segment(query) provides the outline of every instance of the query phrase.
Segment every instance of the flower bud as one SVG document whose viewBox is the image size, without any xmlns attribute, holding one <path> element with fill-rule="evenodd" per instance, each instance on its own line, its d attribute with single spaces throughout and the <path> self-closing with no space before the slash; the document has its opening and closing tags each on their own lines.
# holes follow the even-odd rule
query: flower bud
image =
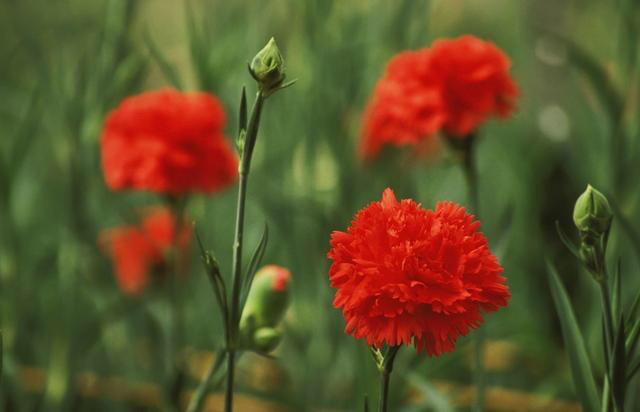
<svg viewBox="0 0 640 412">
<path fill-rule="evenodd" d="M 282 337 L 282 333 L 274 328 L 268 327 L 263 327 L 256 330 L 253 335 L 252 349 L 258 352 L 263 353 L 268 353 L 272 351 L 276 348 L 280 341 Z"/>
<path fill-rule="evenodd" d="M 609 230 L 613 215 L 608 201 L 604 195 L 590 185 L 588 185 L 584 193 L 580 195 L 576 202 L 573 215 L 574 223 L 580 232 L 591 234 L 598 236 L 604 234 Z"/>
<path fill-rule="evenodd" d="M 260 269 L 256 274 L 243 311 L 240 323 L 240 331 L 242 344 L 245 348 L 262 352 L 273 350 L 277 344 L 280 338 L 275 339 L 275 335 L 280 333 L 275 329 L 281 321 L 288 306 L 290 272 L 285 268 L 274 265 L 267 265 Z M 265 348 L 271 348 L 266 351 Z"/>
<path fill-rule="evenodd" d="M 271 38 L 267 45 L 254 57 L 250 65 L 250 71 L 252 75 L 259 84 L 261 91 L 267 96 L 274 92 L 281 86 L 285 78 L 285 73 L 284 60 L 274 39 L 275 38 Z"/>
</svg>

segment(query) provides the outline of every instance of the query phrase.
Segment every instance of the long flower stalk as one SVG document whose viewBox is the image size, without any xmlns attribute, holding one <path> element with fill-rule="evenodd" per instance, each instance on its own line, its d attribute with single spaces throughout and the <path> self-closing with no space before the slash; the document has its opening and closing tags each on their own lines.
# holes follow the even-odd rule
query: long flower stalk
<svg viewBox="0 0 640 412">
<path fill-rule="evenodd" d="M 474 133 L 462 138 L 450 137 L 449 141 L 460 153 L 462 167 L 467 187 L 468 199 L 468 207 L 469 211 L 479 218 L 479 189 L 476 166 L 474 157 L 475 137 Z M 473 411 L 480 412 L 484 410 L 484 404 L 486 387 L 485 382 L 485 373 L 483 360 L 486 337 L 485 328 L 480 328 L 474 333 L 473 342 L 473 354 L 475 393 Z"/>
<path fill-rule="evenodd" d="M 263 92 L 259 90 L 253 107 L 250 120 L 243 145 L 239 169 L 239 184 L 233 252 L 232 290 L 231 301 L 229 342 L 227 342 L 227 380 L 225 396 L 225 412 L 231 412 L 233 408 L 233 393 L 235 364 L 240 316 L 240 293 L 242 286 L 242 252 L 244 229 L 244 220 L 246 201 L 246 195 L 252 155 L 257 136 L 263 103 L 265 98 Z"/>
<path fill-rule="evenodd" d="M 244 89 L 240 106 L 240 124 L 237 142 L 240 158 L 238 173 L 239 181 L 233 249 L 233 257 L 230 296 L 227 296 L 226 288 L 215 259 L 203 249 L 203 257 L 214 287 L 217 299 L 223 314 L 223 322 L 225 329 L 225 349 L 227 366 L 224 411 L 233 412 L 233 401 L 236 360 L 240 349 L 240 323 L 246 296 L 245 292 L 250 289 L 254 274 L 253 261 L 249 268 L 250 273 L 243 275 L 242 254 L 243 249 L 244 223 L 248 182 L 253 152 L 257 138 L 264 101 L 275 92 L 293 84 L 295 82 L 284 83 L 284 63 L 273 37 L 268 43 L 254 58 L 249 67 L 249 72 L 258 84 L 258 89 L 247 125 L 246 104 Z M 201 383 L 189 411 L 196 412 L 201 409 L 206 390 L 216 372 L 212 369 Z"/>
<path fill-rule="evenodd" d="M 388 410 L 389 387 L 391 374 L 396 356 L 401 346 L 393 346 L 388 349 L 385 355 L 382 363 L 379 367 L 380 373 L 380 386 L 379 401 L 378 412 L 387 412 Z"/>
</svg>

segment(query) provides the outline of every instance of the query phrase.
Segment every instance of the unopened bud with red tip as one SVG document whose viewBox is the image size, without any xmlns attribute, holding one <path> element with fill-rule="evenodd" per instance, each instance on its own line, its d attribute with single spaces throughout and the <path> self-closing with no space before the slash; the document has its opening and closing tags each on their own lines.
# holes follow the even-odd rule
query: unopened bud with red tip
<svg viewBox="0 0 640 412">
<path fill-rule="evenodd" d="M 267 353 L 276 347 L 280 339 L 280 333 L 276 329 L 284 315 L 288 306 L 289 294 L 290 272 L 285 268 L 275 265 L 267 265 L 260 269 L 256 274 L 243 311 L 240 326 L 241 341 L 243 347 L 263 353 Z"/>
<path fill-rule="evenodd" d="M 588 185 L 584 193 L 579 196 L 576 202 L 573 215 L 574 222 L 579 231 L 584 234 L 599 236 L 608 232 L 610 227 L 613 216 L 612 210 L 606 197 L 600 192 L 590 185 Z"/>
</svg>

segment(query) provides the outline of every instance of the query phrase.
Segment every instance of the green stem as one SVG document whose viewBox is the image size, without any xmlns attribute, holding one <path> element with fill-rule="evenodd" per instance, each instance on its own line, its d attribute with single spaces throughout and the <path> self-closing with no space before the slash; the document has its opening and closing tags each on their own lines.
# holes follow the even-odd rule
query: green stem
<svg viewBox="0 0 640 412">
<path fill-rule="evenodd" d="M 476 166 L 474 159 L 475 136 L 472 134 L 461 139 L 451 138 L 449 139 L 456 139 L 455 144 L 461 152 L 463 169 L 468 191 L 468 210 L 475 215 L 477 220 L 479 217 L 479 189 Z M 474 356 L 474 380 L 476 388 L 473 410 L 479 412 L 484 409 L 485 389 L 484 350 L 486 338 L 486 334 L 484 329 L 480 328 L 474 332 L 473 344 L 474 348 L 473 352 Z"/>
<path fill-rule="evenodd" d="M 224 412 L 231 412 L 233 409 L 233 387 L 234 383 L 235 363 L 235 351 L 230 350 L 227 354 L 227 384 L 226 388 L 225 397 Z"/>
<path fill-rule="evenodd" d="M 600 289 L 603 309 L 604 319 L 606 345 L 606 349 L 609 355 L 609 360 L 611 358 L 613 347 L 614 333 L 613 324 L 613 317 L 611 307 L 610 293 L 606 277 L 600 283 Z"/>
<path fill-rule="evenodd" d="M 200 411 L 204 404 L 204 401 L 208 391 L 211 381 L 223 364 L 224 363 L 225 355 L 224 351 L 220 350 L 215 355 L 215 359 L 211 363 L 205 377 L 199 385 L 193 397 L 192 397 L 188 407 L 187 412 L 195 412 Z"/>
<path fill-rule="evenodd" d="M 599 284 L 600 288 L 604 321 L 605 337 L 604 347 L 605 353 L 605 361 L 606 374 L 603 387 L 602 410 L 609 411 L 611 400 L 610 382 L 611 376 L 611 367 L 610 363 L 612 359 L 614 339 L 614 328 L 610 295 L 603 254 L 600 254 L 602 259 L 599 259 L 599 265 L 601 273 Z"/>
<path fill-rule="evenodd" d="M 181 248 L 180 242 L 185 220 L 185 210 L 186 198 L 182 197 L 168 196 L 167 201 L 174 223 L 174 229 L 165 280 L 169 286 L 168 295 L 169 302 L 168 309 L 169 328 L 167 346 L 168 397 L 173 406 L 178 407 L 181 385 L 181 371 L 178 353 L 181 345 L 184 333 L 183 326 L 182 297 L 180 281 L 183 274 L 182 258 L 184 252 Z"/>
<path fill-rule="evenodd" d="M 390 376 L 392 371 L 395 358 L 401 346 L 394 346 L 390 347 L 384 357 L 383 365 L 380 369 L 381 374 L 380 385 L 380 395 L 378 411 L 381 412 L 388 412 L 388 397 L 390 380 Z"/>
<path fill-rule="evenodd" d="M 254 104 L 244 142 L 242 146 L 242 152 L 239 169 L 239 184 L 235 232 L 233 248 L 233 263 L 231 301 L 229 341 L 227 343 L 227 356 L 228 362 L 225 401 L 225 412 L 231 412 L 233 403 L 234 370 L 235 364 L 235 354 L 240 317 L 240 292 L 242 288 L 242 253 L 246 196 L 251 160 L 257 136 L 264 99 L 264 95 L 259 90 Z"/>
</svg>

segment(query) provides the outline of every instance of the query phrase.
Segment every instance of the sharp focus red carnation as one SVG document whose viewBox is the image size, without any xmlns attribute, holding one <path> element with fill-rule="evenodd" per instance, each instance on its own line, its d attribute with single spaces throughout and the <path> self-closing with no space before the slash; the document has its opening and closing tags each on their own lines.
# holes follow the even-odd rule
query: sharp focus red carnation
<svg viewBox="0 0 640 412">
<path fill-rule="evenodd" d="M 328 257 L 333 261 L 329 274 L 331 286 L 336 289 L 334 307 L 342 309 L 346 324 L 346 332 L 357 338 L 365 338 L 370 346 L 412 344 L 419 350 L 435 356 L 453 350 L 457 339 L 482 323 L 482 312 L 491 312 L 507 304 L 510 294 L 501 274 L 503 270 L 489 249 L 486 238 L 478 230 L 480 224 L 460 206 L 449 202 L 439 202 L 434 210 L 426 210 L 412 200 L 397 201 L 392 189 L 386 189 L 381 201 L 372 203 L 357 214 L 347 232 L 333 231 Z"/>
<path fill-rule="evenodd" d="M 119 286 L 125 293 L 135 295 L 143 291 L 152 279 L 155 267 L 167 270 L 166 256 L 175 243 L 181 251 L 178 255 L 181 260 L 180 265 L 185 265 L 191 237 L 191 228 L 185 224 L 180 231 L 180 235 L 176 238 L 175 216 L 166 208 L 158 208 L 148 211 L 140 226 L 130 225 L 107 229 L 101 233 L 100 242 L 113 259 L 116 278 Z"/>
<path fill-rule="evenodd" d="M 214 97 L 205 93 L 184 93 L 171 89 L 165 89 L 127 98 L 107 117 L 101 141 L 103 171 L 108 187 L 114 190 L 126 189 L 143 190 L 174 195 L 190 192 L 215 192 L 234 182 L 237 175 L 237 158 L 223 134 L 225 116 L 221 103 Z"/>
<path fill-rule="evenodd" d="M 518 92 L 516 85 L 509 74 L 510 60 L 492 43 L 468 35 L 456 39 L 438 40 L 428 49 L 400 53 L 391 59 L 382 78 L 376 84 L 373 95 L 366 108 L 360 146 L 361 154 L 366 158 L 374 158 L 385 145 L 399 146 L 420 144 L 440 130 L 444 130 L 447 134 L 460 137 L 469 135 L 491 115 L 506 116 L 512 112 Z"/>
<path fill-rule="evenodd" d="M 447 114 L 444 129 L 450 135 L 462 137 L 470 134 L 491 115 L 505 117 L 511 113 L 518 93 L 517 88 L 509 73 L 510 60 L 500 49 L 490 42 L 481 40 L 469 34 L 455 39 L 445 39 L 434 42 L 430 52 L 430 72 L 442 89 L 445 108 Z"/>
</svg>

